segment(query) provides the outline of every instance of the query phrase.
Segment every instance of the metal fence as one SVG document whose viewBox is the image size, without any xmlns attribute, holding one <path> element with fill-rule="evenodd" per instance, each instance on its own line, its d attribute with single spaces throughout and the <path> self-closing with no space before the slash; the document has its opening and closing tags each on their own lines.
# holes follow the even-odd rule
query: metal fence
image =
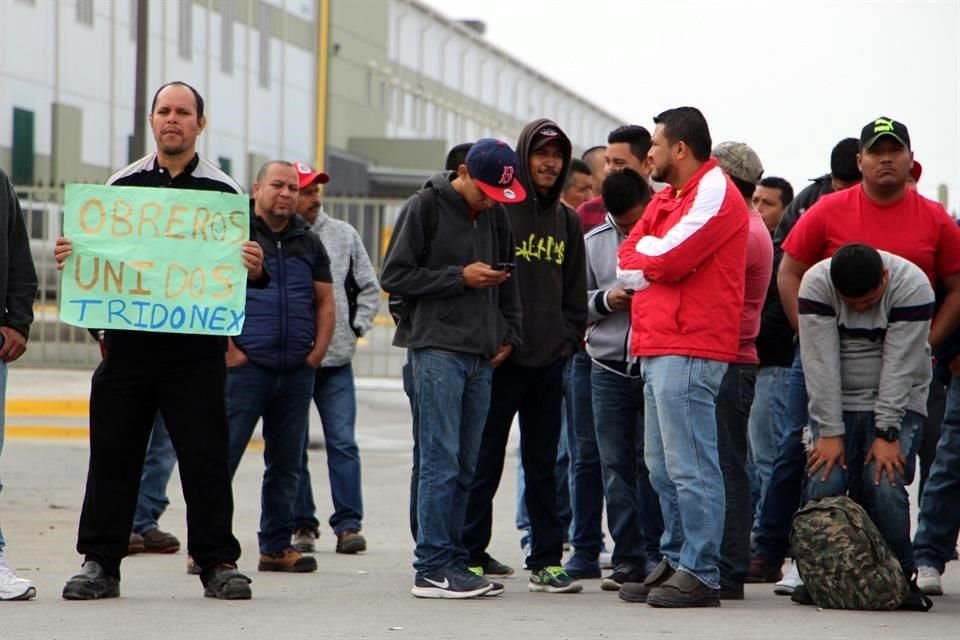
<svg viewBox="0 0 960 640">
<path fill-rule="evenodd" d="M 100 359 L 99 350 L 86 330 L 60 322 L 58 306 L 60 281 L 53 257 L 53 247 L 62 230 L 64 189 L 60 188 L 17 187 L 16 191 L 23 211 L 39 283 L 34 309 L 35 315 L 27 351 L 20 361 L 27 366 L 59 368 L 94 368 Z M 374 264 L 379 272 L 389 237 L 401 205 L 402 200 L 363 198 L 329 198 L 324 200 L 324 209 L 333 218 L 347 221 L 357 229 Z M 359 342 L 354 364 L 356 373 L 363 376 L 398 377 L 405 357 L 403 350 L 392 347 L 393 323 L 386 311 L 385 298 L 373 330 Z"/>
</svg>

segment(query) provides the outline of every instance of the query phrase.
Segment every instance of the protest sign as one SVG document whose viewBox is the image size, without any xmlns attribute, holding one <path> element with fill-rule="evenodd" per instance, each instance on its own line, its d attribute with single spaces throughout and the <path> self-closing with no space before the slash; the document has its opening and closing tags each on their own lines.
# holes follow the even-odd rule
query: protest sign
<svg viewBox="0 0 960 640">
<path fill-rule="evenodd" d="M 71 184 L 66 187 L 63 234 L 72 241 L 72 251 L 63 269 L 59 316 L 64 322 L 81 327 L 215 335 L 238 335 L 243 328 L 247 272 L 242 263 L 241 246 L 249 237 L 249 206 L 247 196 L 210 191 Z"/>
</svg>

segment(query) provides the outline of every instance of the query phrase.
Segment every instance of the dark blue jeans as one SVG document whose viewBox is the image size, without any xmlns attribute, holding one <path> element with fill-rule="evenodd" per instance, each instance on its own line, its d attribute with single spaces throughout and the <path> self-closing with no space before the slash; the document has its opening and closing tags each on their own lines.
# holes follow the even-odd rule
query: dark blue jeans
<svg viewBox="0 0 960 640">
<path fill-rule="evenodd" d="M 133 531 L 139 533 L 158 527 L 158 521 L 169 504 L 166 488 L 177 461 L 176 453 L 161 415 L 157 413 L 155 417 L 142 473 L 137 505 L 134 518 Z"/>
<path fill-rule="evenodd" d="M 657 495 L 652 486 L 644 459 L 644 423 L 643 380 L 640 376 L 626 377 L 593 363 L 591 374 L 593 407 L 598 448 L 602 466 L 607 504 L 608 525 L 614 542 L 613 564 L 628 563 L 642 569 L 647 558 L 659 559 L 659 543 L 663 530 L 662 515 Z"/>
<path fill-rule="evenodd" d="M 802 441 L 802 431 L 808 420 L 807 406 L 808 402 L 800 354 L 798 349 L 791 369 L 789 389 L 784 418 L 782 437 L 767 491 L 763 498 L 763 504 L 755 537 L 756 549 L 755 554 L 764 557 L 770 565 L 780 566 L 789 550 L 789 537 L 792 526 L 792 517 L 800 505 L 806 466 L 806 458 Z"/>
<path fill-rule="evenodd" d="M 300 472 L 307 431 L 309 407 L 313 389 L 315 370 L 305 365 L 286 371 L 275 371 L 250 363 L 243 366 L 228 369 L 226 403 L 230 434 L 229 464 L 231 476 L 235 473 L 258 420 L 263 417 L 264 456 L 265 468 L 262 487 L 260 529 L 258 536 L 260 550 L 262 554 L 277 553 L 290 547 L 295 524 L 294 511 L 300 480 Z"/>
<path fill-rule="evenodd" d="M 563 527 L 557 514 L 555 468 L 560 430 L 564 358 L 544 367 L 525 367 L 506 362 L 494 371 L 489 413 L 484 429 L 476 473 L 470 494 L 463 540 L 470 556 L 469 565 L 487 566 L 490 558 L 486 552 L 492 533 L 492 515 L 493 499 L 502 476 L 507 440 L 514 416 L 519 412 L 521 440 L 521 457 L 524 466 L 526 483 L 525 496 L 532 532 L 532 553 L 527 559 L 527 567 L 533 572 L 548 566 L 559 566 L 562 560 Z"/>
<path fill-rule="evenodd" d="M 313 399 L 319 413 L 323 430 L 330 487 L 334 508 L 329 523 L 337 535 L 346 530 L 360 530 L 363 513 L 360 457 L 355 435 L 356 415 L 356 399 L 352 366 L 348 364 L 338 367 L 323 367 L 316 371 Z M 308 435 L 305 441 L 295 513 L 296 528 L 319 528 L 313 495 L 307 452 Z"/>
<path fill-rule="evenodd" d="M 570 493 L 572 512 L 572 521 L 570 541 L 577 554 L 593 559 L 598 557 L 603 545 L 602 521 L 604 498 L 604 483 L 593 413 L 591 386 L 591 357 L 584 351 L 579 351 L 569 361 L 566 374 L 564 395 L 570 442 Z"/>
<path fill-rule="evenodd" d="M 419 572 L 466 564 L 467 553 L 461 540 L 467 507 L 467 498 L 474 475 L 490 399 L 492 371 L 489 359 L 477 355 L 434 349 L 410 350 L 413 396 L 416 407 L 415 447 L 418 452 L 417 476 L 413 479 L 417 486 L 416 559 L 413 566 Z"/>
<path fill-rule="evenodd" d="M 935 458 L 920 500 L 919 522 L 913 545 L 917 564 L 934 567 L 942 573 L 945 565 L 953 556 L 960 527 L 960 377 L 952 377 L 948 392 L 945 416 Z"/>
<path fill-rule="evenodd" d="M 753 513 L 749 477 L 747 472 L 748 426 L 757 373 L 757 365 L 731 364 L 724 375 L 717 398 L 717 419 L 719 460 L 723 478 L 726 506 L 724 520 L 723 539 L 719 564 L 721 585 L 729 587 L 741 584 L 745 581 L 749 569 L 750 553 L 750 540 L 753 518 Z"/>
<path fill-rule="evenodd" d="M 844 456 L 847 466 L 846 470 L 835 464 L 826 480 L 822 480 L 822 470 L 808 480 L 806 494 L 808 500 L 817 500 L 825 497 L 846 495 L 855 485 L 862 494 L 861 502 L 886 542 L 899 560 L 905 576 L 909 579 L 914 571 L 914 553 L 910 538 L 910 507 L 906 487 L 913 481 L 916 453 L 920 440 L 923 416 L 913 411 L 906 411 L 901 424 L 899 445 L 906 460 L 903 477 L 897 476 L 894 486 L 884 473 L 877 485 L 874 481 L 876 462 L 865 465 L 865 460 L 875 440 L 875 418 L 873 412 L 844 412 Z M 814 442 L 819 437 L 817 424 L 810 424 Z"/>
</svg>

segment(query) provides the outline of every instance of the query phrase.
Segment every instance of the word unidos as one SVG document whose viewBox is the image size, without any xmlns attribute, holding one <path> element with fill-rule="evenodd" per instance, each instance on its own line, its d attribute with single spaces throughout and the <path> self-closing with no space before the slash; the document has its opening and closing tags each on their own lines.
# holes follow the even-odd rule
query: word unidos
<svg viewBox="0 0 960 640">
<path fill-rule="evenodd" d="M 240 211 L 214 211 L 206 207 L 175 204 L 166 207 L 160 203 L 148 202 L 135 206 L 126 200 L 118 198 L 107 204 L 96 198 L 90 198 L 79 207 L 78 223 L 82 232 L 91 235 L 108 234 L 119 239 L 130 237 L 204 241 L 234 244 L 242 243 L 247 237 L 247 213 Z"/>
</svg>

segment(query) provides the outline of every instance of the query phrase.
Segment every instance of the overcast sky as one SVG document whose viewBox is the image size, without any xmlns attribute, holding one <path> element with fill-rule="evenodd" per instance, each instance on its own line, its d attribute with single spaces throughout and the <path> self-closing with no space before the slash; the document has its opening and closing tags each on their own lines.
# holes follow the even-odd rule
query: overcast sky
<svg viewBox="0 0 960 640">
<path fill-rule="evenodd" d="M 889 116 L 909 126 L 915 157 L 924 167 L 919 191 L 934 199 L 939 182 L 950 185 L 950 209 L 956 211 L 960 197 L 960 0 L 919 1 L 714 1 L 658 0 L 421 0 L 451 18 L 478 18 L 487 24 L 487 40 L 628 122 L 652 128 L 652 117 L 670 106 L 693 105 L 704 111 L 715 143 L 732 139 L 748 143 L 761 156 L 767 175 L 785 176 L 799 192 L 808 179 L 829 171 L 829 150 L 844 136 L 858 137 L 862 126 L 880 116 Z M 606 142 L 577 141 L 585 147 Z"/>
</svg>

